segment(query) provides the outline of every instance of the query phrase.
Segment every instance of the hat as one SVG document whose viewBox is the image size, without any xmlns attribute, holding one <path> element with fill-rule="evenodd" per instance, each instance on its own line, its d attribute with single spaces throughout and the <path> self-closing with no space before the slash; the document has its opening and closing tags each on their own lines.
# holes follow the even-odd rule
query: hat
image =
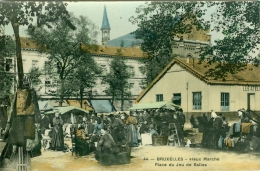
<svg viewBox="0 0 260 171">
<path fill-rule="evenodd" d="M 114 115 L 115 114 L 111 113 L 110 112 L 109 117 L 114 117 Z"/>
</svg>

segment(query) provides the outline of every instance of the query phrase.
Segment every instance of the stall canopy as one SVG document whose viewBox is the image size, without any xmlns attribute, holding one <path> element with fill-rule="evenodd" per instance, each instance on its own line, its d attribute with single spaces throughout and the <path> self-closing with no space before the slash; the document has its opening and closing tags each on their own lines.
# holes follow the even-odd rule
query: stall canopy
<svg viewBox="0 0 260 171">
<path fill-rule="evenodd" d="M 92 100 L 90 101 L 92 105 L 92 106 L 94 109 L 96 113 L 108 113 L 113 111 L 113 107 L 109 100 Z"/>
<path fill-rule="evenodd" d="M 39 108 L 42 112 L 43 111 L 53 110 L 54 108 L 50 103 L 50 101 L 38 101 Z"/>
<path fill-rule="evenodd" d="M 164 109 L 168 109 L 172 110 L 181 109 L 181 107 L 173 103 L 165 101 L 160 101 L 162 102 L 156 102 L 146 103 L 136 104 L 128 110 L 134 110 L 149 109 L 160 109 L 160 108 Z"/>
<path fill-rule="evenodd" d="M 68 106 L 66 107 L 56 107 L 55 106 L 54 111 L 50 111 L 46 113 L 49 114 L 53 114 L 55 111 L 56 110 L 60 111 L 61 115 L 65 114 L 69 112 L 73 112 L 75 114 L 79 112 L 89 113 L 89 111 L 83 109 L 73 106 Z"/>
</svg>

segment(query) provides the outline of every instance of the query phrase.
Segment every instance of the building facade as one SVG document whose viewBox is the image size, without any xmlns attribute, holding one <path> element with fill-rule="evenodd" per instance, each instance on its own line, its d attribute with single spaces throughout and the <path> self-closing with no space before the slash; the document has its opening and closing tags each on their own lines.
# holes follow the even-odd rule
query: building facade
<svg viewBox="0 0 260 171">
<path fill-rule="evenodd" d="M 219 80 L 214 80 L 214 79 L 205 77 L 205 72 L 206 70 L 203 64 L 199 65 L 197 59 L 193 60 L 180 58 L 176 58 L 148 85 L 136 99 L 135 103 L 143 103 L 161 101 L 170 101 L 181 106 L 189 119 L 192 114 L 196 116 L 201 115 L 204 113 L 209 113 L 213 110 L 222 114 L 231 120 L 237 119 L 237 111 L 242 108 L 249 109 L 254 112 L 260 113 L 260 76 L 257 74 L 260 72 L 260 68 L 249 65 L 247 70 L 241 71 L 234 75 L 229 75 L 225 81 Z"/>
</svg>

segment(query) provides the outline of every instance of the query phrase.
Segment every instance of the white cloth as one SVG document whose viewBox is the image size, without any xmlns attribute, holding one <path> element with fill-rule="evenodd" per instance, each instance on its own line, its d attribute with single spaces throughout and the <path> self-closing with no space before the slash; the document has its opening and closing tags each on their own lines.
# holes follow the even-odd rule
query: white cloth
<svg viewBox="0 0 260 171">
<path fill-rule="evenodd" d="M 146 134 L 141 134 L 142 141 L 142 145 L 151 145 L 152 143 L 152 138 L 150 133 L 144 133 Z"/>
<path fill-rule="evenodd" d="M 211 116 L 212 118 L 216 118 L 217 117 L 217 113 L 216 115 L 215 111 L 212 110 L 211 112 Z"/>
<path fill-rule="evenodd" d="M 242 111 L 238 111 L 238 115 L 239 117 L 243 115 Z"/>
</svg>

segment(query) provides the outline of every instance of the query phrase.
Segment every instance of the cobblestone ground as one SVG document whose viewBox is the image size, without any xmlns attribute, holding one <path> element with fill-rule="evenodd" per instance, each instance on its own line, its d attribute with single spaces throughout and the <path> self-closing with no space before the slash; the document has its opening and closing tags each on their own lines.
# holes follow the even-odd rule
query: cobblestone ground
<svg viewBox="0 0 260 171">
<path fill-rule="evenodd" d="M 164 146 L 153 146 L 150 145 L 146 146 L 141 146 L 132 148 L 131 159 L 131 163 L 124 165 L 102 166 L 95 159 L 93 154 L 81 157 L 79 156 L 72 156 L 72 152 L 58 152 L 46 150 L 47 151 L 42 151 L 42 155 L 31 159 L 31 171 L 83 171 L 87 170 L 94 171 L 107 171 L 114 170 L 112 171 L 123 170 L 130 171 L 134 170 L 143 171 L 173 170 L 188 171 L 192 170 L 205 171 L 211 170 L 212 171 L 228 171 L 232 170 L 245 171 L 254 170 L 252 171 L 260 170 L 260 156 L 257 152 L 239 153 L 229 150 L 218 150 L 199 148 Z M 0 146 L 2 150 L 4 144 L 1 141 Z M 15 169 L 10 168 L 3 171 L 11 171 Z M 66 143 L 70 146 L 70 141 L 67 140 Z"/>
<path fill-rule="evenodd" d="M 32 171 L 73 171 L 98 170 L 102 171 L 109 170 L 143 170 L 151 171 L 166 170 L 201 170 L 205 171 L 222 170 L 228 171 L 233 170 L 246 170 L 244 171 L 253 170 L 260 170 L 260 158 L 258 154 L 253 152 L 249 153 L 240 154 L 235 152 L 218 150 L 214 150 L 197 148 L 182 147 L 160 146 L 140 146 L 132 149 L 131 157 L 132 156 L 130 164 L 123 165 L 105 166 L 100 165 L 95 159 L 93 154 L 86 156 L 82 157 L 78 157 L 72 156 L 70 152 L 66 153 L 61 152 L 45 151 L 42 156 L 36 157 L 31 160 L 31 167 Z"/>
</svg>

